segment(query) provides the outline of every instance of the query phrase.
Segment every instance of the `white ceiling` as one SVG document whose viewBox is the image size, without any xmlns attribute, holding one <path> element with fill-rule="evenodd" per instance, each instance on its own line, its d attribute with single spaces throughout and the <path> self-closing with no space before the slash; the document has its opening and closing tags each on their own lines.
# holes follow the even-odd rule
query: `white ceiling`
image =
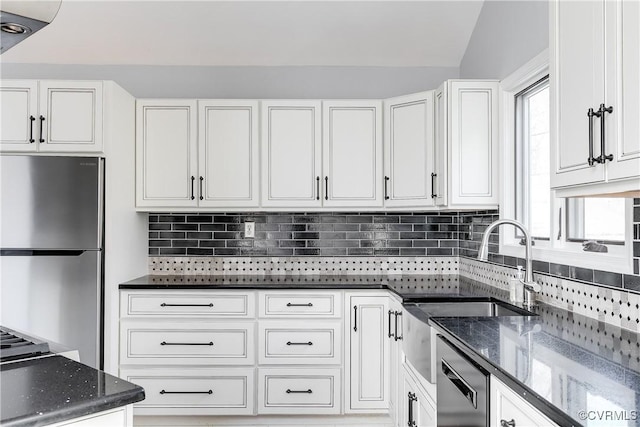
<svg viewBox="0 0 640 427">
<path fill-rule="evenodd" d="M 459 66 L 482 6 L 482 0 L 461 1 L 202 1 L 83 1 L 63 0 L 58 15 L 50 25 L 3 54 L 0 61 L 10 63 L 94 64 L 194 65 L 203 66 Z"/>
</svg>

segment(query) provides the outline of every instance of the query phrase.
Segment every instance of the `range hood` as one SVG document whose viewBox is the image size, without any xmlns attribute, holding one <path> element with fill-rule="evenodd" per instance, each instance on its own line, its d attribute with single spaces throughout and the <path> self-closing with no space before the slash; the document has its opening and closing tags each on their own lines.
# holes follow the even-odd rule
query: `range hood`
<svg viewBox="0 0 640 427">
<path fill-rule="evenodd" d="M 4 53 L 12 47 L 49 24 L 57 14 L 61 4 L 61 0 L 3 0 L 0 4 L 0 54 Z"/>
</svg>

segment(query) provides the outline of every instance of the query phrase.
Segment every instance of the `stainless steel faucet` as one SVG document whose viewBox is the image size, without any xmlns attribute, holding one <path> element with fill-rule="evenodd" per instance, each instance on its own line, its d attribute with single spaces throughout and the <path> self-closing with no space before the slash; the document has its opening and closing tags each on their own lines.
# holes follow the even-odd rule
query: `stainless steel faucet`
<svg viewBox="0 0 640 427">
<path fill-rule="evenodd" d="M 524 281 L 520 280 L 524 286 L 524 292 L 523 299 L 526 306 L 530 307 L 534 304 L 535 300 L 533 293 L 541 291 L 541 286 L 533 280 L 532 259 L 532 240 L 530 235 L 524 225 L 517 221 L 508 219 L 501 219 L 494 222 L 488 226 L 484 233 L 482 241 L 478 255 L 478 259 L 486 261 L 488 258 L 488 244 L 490 233 L 497 227 L 504 224 L 510 224 L 523 231 L 526 250 L 525 249 L 526 266 L 525 277 Z"/>
</svg>

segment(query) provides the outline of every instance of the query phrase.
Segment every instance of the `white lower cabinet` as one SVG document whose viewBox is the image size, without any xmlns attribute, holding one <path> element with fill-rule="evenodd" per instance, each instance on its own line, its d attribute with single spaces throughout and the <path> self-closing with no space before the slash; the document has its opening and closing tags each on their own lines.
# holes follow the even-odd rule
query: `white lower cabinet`
<svg viewBox="0 0 640 427">
<path fill-rule="evenodd" d="M 388 412 L 389 398 L 389 360 L 388 321 L 389 301 L 388 293 L 383 293 L 348 293 L 345 298 L 346 333 L 349 337 L 346 361 L 345 398 L 345 412 Z"/>
<path fill-rule="evenodd" d="M 390 296 L 390 307 L 387 313 L 388 327 L 387 338 L 389 342 L 390 348 L 389 385 L 389 415 L 392 420 L 394 426 L 397 426 L 400 421 L 402 408 L 401 405 L 403 401 L 400 395 L 400 391 L 401 387 L 403 354 L 402 349 L 402 326 L 403 314 L 401 302 Z"/>
<path fill-rule="evenodd" d="M 499 380 L 492 376 L 490 380 L 490 427 L 500 427 L 506 425 L 510 426 L 547 427 L 557 426 L 557 425 Z"/>
<path fill-rule="evenodd" d="M 140 415 L 252 415 L 254 411 L 255 368 L 251 367 L 241 368 L 161 368 L 133 369 L 121 370 L 120 375 L 127 380 L 141 386 L 145 389 L 145 399 L 135 405 L 135 414 Z"/>
<path fill-rule="evenodd" d="M 340 387 L 341 381 L 339 368 L 330 368 L 326 369 L 320 368 L 313 369 L 303 368 L 258 368 L 258 397 L 259 402 L 258 409 L 258 414 L 339 414 L 341 410 L 339 402 L 340 398 Z"/>
<path fill-rule="evenodd" d="M 400 414 L 400 426 L 418 427 L 432 427 L 436 426 L 436 404 L 429 396 L 420 384 L 421 380 L 414 374 L 408 365 L 403 364 L 402 375 L 402 393 L 401 395 L 403 399 L 398 402 Z"/>
<path fill-rule="evenodd" d="M 126 406 L 92 414 L 55 424 L 49 425 L 49 427 L 128 427 L 133 426 L 131 414 L 132 408 L 130 404 Z"/>
</svg>

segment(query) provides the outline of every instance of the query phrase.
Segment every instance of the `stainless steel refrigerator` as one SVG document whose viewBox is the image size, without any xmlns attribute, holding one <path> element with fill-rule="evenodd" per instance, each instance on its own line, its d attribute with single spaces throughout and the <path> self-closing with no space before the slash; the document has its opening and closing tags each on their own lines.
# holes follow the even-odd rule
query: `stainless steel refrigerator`
<svg viewBox="0 0 640 427">
<path fill-rule="evenodd" d="M 12 155 L 1 155 L 0 163 L 0 325 L 26 332 L 79 351 L 81 362 L 102 369 L 103 361 L 103 265 L 104 251 L 103 247 L 104 159 L 93 157 L 55 157 Z"/>
</svg>

